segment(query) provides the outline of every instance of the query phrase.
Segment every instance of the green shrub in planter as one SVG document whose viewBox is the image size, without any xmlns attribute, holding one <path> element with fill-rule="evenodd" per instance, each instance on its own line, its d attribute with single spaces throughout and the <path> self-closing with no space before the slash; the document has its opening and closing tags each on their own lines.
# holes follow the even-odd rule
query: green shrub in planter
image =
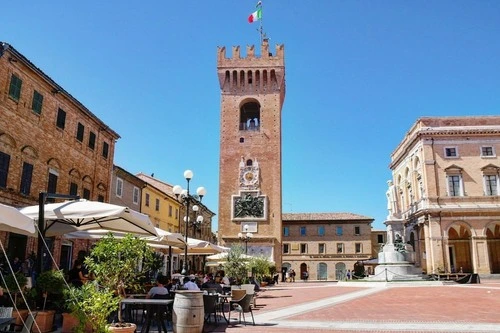
<svg viewBox="0 0 500 333">
<path fill-rule="evenodd" d="M 65 280 L 62 271 L 54 270 L 49 270 L 41 273 L 36 280 L 36 289 L 41 292 L 44 300 L 43 305 L 43 310 L 45 310 L 48 294 L 57 295 L 61 295 L 64 289 L 65 285 Z"/>
<path fill-rule="evenodd" d="M 87 283 L 82 286 L 77 288 L 71 287 L 67 290 L 64 293 L 66 300 L 66 307 L 78 320 L 79 324 L 75 329 L 75 333 L 84 333 L 87 322 L 91 325 L 94 333 L 103 333 L 107 332 L 108 319 L 111 314 L 118 309 L 120 298 L 114 294 L 114 291 L 104 288 L 100 288 L 93 283 Z"/>
<path fill-rule="evenodd" d="M 17 306 L 18 304 L 17 296 L 22 292 L 23 292 L 26 286 L 27 282 L 27 278 L 22 273 L 18 273 L 14 274 L 4 275 L 4 281 L 2 281 L 2 287 L 8 292 L 14 295 L 14 302 L 15 302 Z"/>
</svg>

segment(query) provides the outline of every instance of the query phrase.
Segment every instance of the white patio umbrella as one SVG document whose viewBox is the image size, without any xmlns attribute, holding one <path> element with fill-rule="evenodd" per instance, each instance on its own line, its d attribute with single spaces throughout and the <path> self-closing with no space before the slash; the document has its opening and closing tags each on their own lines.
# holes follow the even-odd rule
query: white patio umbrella
<svg viewBox="0 0 500 333">
<path fill-rule="evenodd" d="M 3 231 L 12 232 L 29 236 L 36 236 L 35 224 L 34 219 L 27 216 L 23 214 L 17 209 L 11 206 L 0 204 L 0 230 Z"/>
<path fill-rule="evenodd" d="M 188 238 L 188 255 L 209 255 L 227 251 L 231 250 L 225 247 L 214 244 L 207 241 L 192 238 Z M 174 248 L 174 253 L 179 254 L 183 254 L 182 250 Z"/>
<path fill-rule="evenodd" d="M 183 236 L 178 233 L 171 233 L 159 228 L 154 228 L 159 236 L 138 236 L 145 240 L 150 246 L 158 248 L 167 248 L 170 246 L 184 246 Z M 91 229 L 89 230 L 77 231 L 69 233 L 64 235 L 65 238 L 72 239 L 100 239 L 111 233 L 117 238 L 124 238 L 127 233 L 104 229 Z"/>
<path fill-rule="evenodd" d="M 81 200 L 67 201 L 60 203 L 50 203 L 44 205 L 44 228 L 43 233 L 47 236 L 56 236 L 66 234 L 71 232 L 95 229 L 104 229 L 142 235 L 149 235 L 158 236 L 155 228 L 148 216 L 133 210 L 126 207 L 105 203 L 80 199 Z M 35 205 L 20 209 L 20 212 L 33 219 L 37 220 L 39 215 L 39 205 Z"/>
<path fill-rule="evenodd" d="M 227 252 L 222 252 L 217 254 L 216 254 L 206 257 L 207 260 L 210 261 L 222 262 L 226 261 L 229 253 Z M 240 258 L 244 260 L 247 260 L 252 258 L 253 257 L 245 254 L 240 254 Z"/>
</svg>

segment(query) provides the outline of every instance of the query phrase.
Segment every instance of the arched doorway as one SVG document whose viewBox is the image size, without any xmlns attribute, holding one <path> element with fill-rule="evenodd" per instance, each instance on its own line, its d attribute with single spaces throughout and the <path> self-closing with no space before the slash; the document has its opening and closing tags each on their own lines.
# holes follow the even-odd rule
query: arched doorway
<svg viewBox="0 0 500 333">
<path fill-rule="evenodd" d="M 320 280 L 327 280 L 328 277 L 327 272 L 327 264 L 322 262 L 318 264 L 317 269 L 317 279 Z"/>
<path fill-rule="evenodd" d="M 302 263 L 300 266 L 300 273 L 299 278 L 302 279 L 303 279 L 304 275 L 304 272 L 308 271 L 307 266 L 307 264 L 306 263 Z"/>
<path fill-rule="evenodd" d="M 465 273 L 473 273 L 473 270 L 471 254 L 471 231 L 469 227 L 463 224 L 453 224 L 448 231 L 448 249 L 450 271 L 461 271 Z"/>
<path fill-rule="evenodd" d="M 490 265 L 490 271 L 492 274 L 496 274 L 500 273 L 500 223 L 495 223 L 487 227 L 486 234 L 487 238 L 488 250 Z"/>
<path fill-rule="evenodd" d="M 335 279 L 339 281 L 345 280 L 346 278 L 346 267 L 345 263 L 340 262 L 335 265 Z"/>
</svg>

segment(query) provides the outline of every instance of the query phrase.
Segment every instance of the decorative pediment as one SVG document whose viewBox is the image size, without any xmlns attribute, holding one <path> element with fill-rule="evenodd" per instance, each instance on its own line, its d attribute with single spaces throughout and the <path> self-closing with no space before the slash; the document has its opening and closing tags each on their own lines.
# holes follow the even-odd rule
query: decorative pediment
<svg viewBox="0 0 500 333">
<path fill-rule="evenodd" d="M 481 168 L 481 171 L 493 170 L 496 171 L 500 169 L 500 167 L 497 166 L 493 164 L 489 164 Z"/>
<path fill-rule="evenodd" d="M 447 172 L 462 172 L 463 170 L 464 169 L 454 164 L 444 169 L 446 173 Z"/>
</svg>

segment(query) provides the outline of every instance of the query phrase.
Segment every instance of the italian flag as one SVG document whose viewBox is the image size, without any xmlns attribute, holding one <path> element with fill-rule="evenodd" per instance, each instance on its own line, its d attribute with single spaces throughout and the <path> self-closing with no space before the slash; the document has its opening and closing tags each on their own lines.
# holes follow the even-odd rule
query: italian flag
<svg viewBox="0 0 500 333">
<path fill-rule="evenodd" d="M 251 23 L 256 22 L 256 21 L 261 19 L 262 17 L 262 9 L 260 8 L 259 7 L 256 11 L 251 14 L 250 15 L 248 18 L 248 22 Z"/>
</svg>

